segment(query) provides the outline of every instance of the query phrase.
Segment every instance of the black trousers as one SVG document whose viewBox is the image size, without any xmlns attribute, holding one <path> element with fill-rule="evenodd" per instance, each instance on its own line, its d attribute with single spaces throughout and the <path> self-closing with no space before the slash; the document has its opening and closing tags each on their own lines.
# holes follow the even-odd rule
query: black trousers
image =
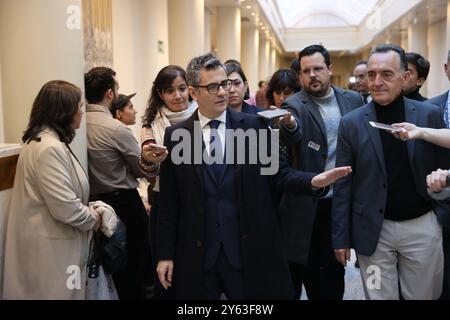
<svg viewBox="0 0 450 320">
<path fill-rule="evenodd" d="M 344 295 L 345 287 L 345 269 L 335 258 L 331 242 L 331 209 L 332 199 L 323 199 L 319 201 L 312 235 L 308 260 L 307 265 L 296 263 L 290 260 L 289 265 L 297 299 L 301 298 L 302 284 L 305 286 L 306 292 L 309 300 L 342 300 Z"/>
<path fill-rule="evenodd" d="M 230 264 L 226 256 L 223 245 L 221 245 L 216 262 L 213 268 L 205 272 L 203 278 L 203 289 L 208 300 L 219 300 L 222 293 L 224 293 L 228 300 L 244 300 L 245 296 L 244 283 L 243 278 L 242 269 L 237 269 Z"/>
<path fill-rule="evenodd" d="M 101 200 L 113 207 L 119 217 L 125 225 L 127 229 L 127 252 L 128 256 L 127 265 L 123 271 L 113 274 L 114 284 L 121 300 L 141 300 L 145 298 L 145 286 L 152 280 L 151 261 L 151 252 L 148 240 L 148 217 L 144 206 L 137 190 L 135 189 L 119 190 L 111 193 L 98 195 L 91 197 L 91 201 Z"/>
</svg>

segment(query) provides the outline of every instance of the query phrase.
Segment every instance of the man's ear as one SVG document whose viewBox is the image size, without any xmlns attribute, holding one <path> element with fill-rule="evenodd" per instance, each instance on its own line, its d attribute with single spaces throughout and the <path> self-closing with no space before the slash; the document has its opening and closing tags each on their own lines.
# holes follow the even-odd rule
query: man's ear
<svg viewBox="0 0 450 320">
<path fill-rule="evenodd" d="M 333 74 L 333 65 L 330 64 L 329 68 L 328 66 L 329 73 L 330 71 L 330 76 L 334 75 Z"/>
<path fill-rule="evenodd" d="M 404 73 L 403 77 L 404 81 L 405 82 L 409 81 L 411 77 L 411 74 L 409 70 L 406 70 Z"/>
<path fill-rule="evenodd" d="M 120 114 L 120 110 L 116 110 L 115 113 L 114 118 L 116 119 L 120 119 L 121 115 Z"/>
<path fill-rule="evenodd" d="M 422 86 L 426 80 L 427 79 L 425 79 L 422 77 L 418 79 L 417 82 L 417 86 Z"/>
<path fill-rule="evenodd" d="M 113 100 L 113 98 L 114 94 L 112 89 L 109 89 L 105 94 L 104 98 L 105 98 L 109 100 Z"/>
<path fill-rule="evenodd" d="M 197 89 L 191 86 L 188 86 L 189 95 L 191 96 L 193 100 L 197 101 L 198 99 L 198 93 Z"/>
</svg>

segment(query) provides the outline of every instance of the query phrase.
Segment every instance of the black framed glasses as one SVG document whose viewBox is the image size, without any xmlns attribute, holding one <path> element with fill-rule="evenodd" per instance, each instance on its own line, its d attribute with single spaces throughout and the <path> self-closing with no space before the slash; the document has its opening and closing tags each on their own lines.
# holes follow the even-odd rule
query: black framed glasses
<svg viewBox="0 0 450 320">
<path fill-rule="evenodd" d="M 193 87 L 200 88 L 206 88 L 209 94 L 217 94 L 219 90 L 219 87 L 222 87 L 225 91 L 229 91 L 231 88 L 231 80 L 227 80 L 229 79 L 225 80 L 220 83 L 212 83 L 205 86 L 195 86 Z"/>
</svg>

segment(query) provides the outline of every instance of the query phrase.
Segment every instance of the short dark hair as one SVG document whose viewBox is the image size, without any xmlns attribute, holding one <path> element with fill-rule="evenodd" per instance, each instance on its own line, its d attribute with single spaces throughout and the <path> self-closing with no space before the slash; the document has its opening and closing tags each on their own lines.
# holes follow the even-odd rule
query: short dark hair
<svg viewBox="0 0 450 320">
<path fill-rule="evenodd" d="M 57 80 L 46 83 L 39 92 L 33 103 L 29 121 L 27 128 L 22 138 L 23 143 L 28 143 L 33 140 L 40 141 L 38 137 L 39 133 L 47 127 L 53 130 L 58 134 L 60 141 L 68 145 L 71 143 L 75 135 L 75 130 L 72 126 L 73 118 L 78 111 L 82 96 L 81 89 L 71 83 L 64 81 Z"/>
<path fill-rule="evenodd" d="M 200 73 L 203 68 L 207 71 L 214 70 L 218 68 L 222 68 L 225 72 L 225 67 L 215 55 L 211 53 L 208 53 L 203 55 L 193 58 L 189 63 L 186 70 L 186 78 L 187 84 L 194 87 L 200 85 Z"/>
<path fill-rule="evenodd" d="M 299 54 L 298 58 L 299 66 L 299 71 L 301 68 L 301 59 L 306 56 L 310 56 L 315 54 L 316 53 L 320 53 L 324 58 L 324 60 L 328 68 L 331 64 L 331 62 L 330 55 L 327 49 L 326 49 L 321 45 L 312 45 L 303 49 Z"/>
<path fill-rule="evenodd" d="M 234 59 L 229 59 L 223 63 L 225 64 L 223 65 L 231 64 L 235 64 L 241 66 L 241 64 L 238 60 Z"/>
<path fill-rule="evenodd" d="M 159 71 L 154 81 L 152 86 L 147 108 L 146 108 L 144 116 L 142 117 L 143 127 L 150 127 L 155 118 L 160 108 L 165 105 L 160 95 L 173 85 L 174 80 L 179 77 L 186 81 L 186 74 L 184 69 L 179 66 L 175 65 L 168 65 Z"/>
<path fill-rule="evenodd" d="M 276 105 L 273 97 L 273 91 L 280 91 L 286 88 L 286 87 L 290 88 L 295 92 L 299 92 L 301 89 L 298 78 L 297 74 L 291 69 L 280 69 L 276 71 L 269 82 L 266 94 L 266 98 L 270 105 Z"/>
<path fill-rule="evenodd" d="M 290 68 L 295 72 L 298 74 L 300 70 L 299 60 L 298 59 L 294 59 L 291 64 Z"/>
<path fill-rule="evenodd" d="M 266 81 L 262 80 L 258 82 L 258 87 L 261 88 L 262 88 L 262 86 L 265 82 L 266 84 Z"/>
<path fill-rule="evenodd" d="M 392 44 L 382 44 L 377 46 L 370 52 L 369 59 L 375 54 L 380 53 L 387 53 L 391 51 L 395 52 L 398 54 L 400 62 L 400 68 L 402 71 L 406 71 L 407 69 L 406 53 L 405 52 L 400 46 Z"/>
<path fill-rule="evenodd" d="M 225 63 L 226 72 L 227 76 L 234 72 L 238 73 L 244 82 L 245 83 L 247 84 L 247 89 L 244 98 L 244 100 L 248 100 L 250 97 L 250 92 L 248 84 L 248 81 L 244 73 L 240 64 L 237 64 L 233 62 L 227 62 L 229 63 Z"/>
<path fill-rule="evenodd" d="M 113 102 L 110 108 L 110 112 L 111 112 L 114 118 L 116 118 L 116 114 L 118 110 L 119 111 L 123 112 L 125 108 L 133 97 L 137 94 L 135 92 L 134 94 L 128 95 L 120 94 L 115 102 Z"/>
<path fill-rule="evenodd" d="M 355 68 L 360 65 L 366 65 L 366 67 L 368 63 L 367 60 L 362 60 L 358 61 L 355 65 Z"/>
<path fill-rule="evenodd" d="M 426 80 L 429 74 L 430 68 L 430 62 L 421 55 L 417 53 L 413 52 L 410 52 L 406 53 L 406 59 L 407 63 L 409 63 L 413 64 L 416 68 L 418 75 L 419 78 L 424 78 L 422 79 Z"/>
<path fill-rule="evenodd" d="M 101 102 L 104 97 L 106 92 L 110 89 L 114 91 L 115 87 L 115 81 L 114 76 L 116 76 L 116 72 L 110 68 L 104 67 L 97 67 L 92 69 L 84 75 L 86 96 L 87 101 L 91 104 L 95 104 Z"/>
</svg>

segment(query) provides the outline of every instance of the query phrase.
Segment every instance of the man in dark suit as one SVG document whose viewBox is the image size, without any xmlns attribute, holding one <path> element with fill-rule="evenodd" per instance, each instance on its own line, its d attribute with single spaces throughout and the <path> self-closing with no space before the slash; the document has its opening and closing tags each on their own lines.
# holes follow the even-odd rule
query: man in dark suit
<svg viewBox="0 0 450 320">
<path fill-rule="evenodd" d="M 297 169 L 309 172 L 321 172 L 335 167 L 335 154 L 338 128 L 341 116 L 364 104 L 363 99 L 358 93 L 341 89 L 331 85 L 332 67 L 328 51 L 320 45 L 313 45 L 302 50 L 299 55 L 300 76 L 303 87 L 301 91 L 285 101 L 282 107 L 290 112 L 297 120 L 292 122 L 284 121 L 280 129 L 283 140 L 286 145 L 290 147 L 293 160 L 293 166 Z M 336 262 L 331 244 L 331 232 L 330 228 L 332 189 L 326 196 L 320 199 L 300 195 L 284 194 L 279 207 L 283 237 L 287 251 L 291 274 L 297 297 L 301 295 L 302 285 L 304 283 L 309 300 L 326 299 L 342 300 L 344 293 L 344 267 Z"/>
<path fill-rule="evenodd" d="M 173 284 L 177 299 L 218 299 L 223 291 L 229 299 L 294 299 L 287 261 L 282 248 L 271 183 L 292 192 L 313 195 L 327 192 L 321 188 L 350 172 L 350 168 L 339 168 L 319 175 L 304 173 L 285 166 L 281 160 L 278 172 L 271 176 L 261 175 L 263 167 L 259 159 L 255 165 L 246 161 L 236 162 L 236 156 L 245 155 L 247 159 L 265 147 L 270 147 L 260 139 L 246 139 L 244 152 L 235 152 L 240 146 L 228 147 L 235 138 L 228 133 L 238 131 L 250 134 L 256 130 L 261 134 L 271 135 L 263 120 L 253 116 L 235 112 L 227 108 L 228 96 L 231 85 L 223 66 L 213 55 L 209 54 L 192 59 L 188 66 L 186 76 L 191 97 L 197 101 L 199 108 L 189 120 L 166 129 L 165 140 L 170 156 L 163 164 L 160 176 L 160 209 L 157 227 L 158 259 L 157 273 L 162 284 L 166 289 Z M 188 146 L 180 152 L 187 160 L 179 161 L 176 151 L 183 143 Z M 181 134 L 183 141 L 175 141 Z M 208 157 L 215 161 L 210 164 Z"/>
<path fill-rule="evenodd" d="M 364 104 L 365 104 L 371 101 L 372 99 L 370 95 L 368 87 L 367 70 L 367 61 L 363 60 L 357 62 L 353 71 L 353 76 L 355 79 L 355 84 L 354 82 L 355 87 L 354 89 L 361 94 L 364 100 Z"/>
<path fill-rule="evenodd" d="M 406 57 L 408 68 L 408 72 L 410 73 L 408 81 L 405 81 L 403 85 L 403 93 L 405 97 L 411 99 L 419 101 L 424 101 L 429 100 L 420 94 L 420 90 L 423 85 L 427 79 L 430 69 L 430 65 L 429 61 L 419 54 L 414 52 L 406 52 Z"/>
<path fill-rule="evenodd" d="M 407 122 L 423 127 L 440 128 L 444 125 L 438 109 L 431 104 L 412 100 L 402 97 L 402 86 L 408 77 L 405 52 L 400 47 L 393 45 L 380 45 L 371 52 L 368 64 L 369 86 L 373 98 L 372 102 L 344 116 L 339 129 L 336 165 L 351 165 L 354 169 L 352 175 L 337 182 L 334 186 L 332 225 L 332 239 L 336 257 L 344 266 L 349 259 L 351 247 L 357 251 L 366 299 L 399 299 L 399 281 L 404 299 L 437 299 L 442 291 L 443 271 L 442 232 L 441 223 L 445 221 L 448 209 L 445 205 L 430 198 L 426 189 L 426 175 L 449 162 L 448 151 L 422 140 L 404 142 L 397 139 L 390 133 L 371 127 L 369 120 L 390 124 Z"/>
<path fill-rule="evenodd" d="M 428 101 L 438 106 L 444 119 L 445 124 L 447 128 L 450 128 L 449 113 L 450 96 L 449 91 L 448 91 L 443 94 L 439 96 L 433 98 Z M 447 76 L 450 82 L 450 49 L 448 52 L 448 57 L 446 65 L 445 63 L 444 65 L 444 69 Z"/>
<path fill-rule="evenodd" d="M 443 243 L 445 264 L 444 279 L 443 292 L 442 290 L 441 300 L 450 300 L 450 226 L 444 226 L 443 231 Z M 447 128 L 450 128 L 449 111 L 450 99 L 449 90 L 443 94 L 433 98 L 428 101 L 438 106 Z M 450 82 L 450 49 L 448 52 L 447 62 L 444 66 L 444 70 Z M 448 163 L 444 168 L 448 168 Z"/>
</svg>

